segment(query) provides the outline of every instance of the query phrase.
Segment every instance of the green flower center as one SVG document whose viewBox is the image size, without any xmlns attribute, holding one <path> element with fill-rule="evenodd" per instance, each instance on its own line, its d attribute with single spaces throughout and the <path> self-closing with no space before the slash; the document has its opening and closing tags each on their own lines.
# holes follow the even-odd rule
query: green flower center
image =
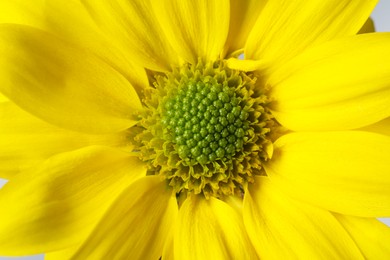
<svg viewBox="0 0 390 260">
<path fill-rule="evenodd" d="M 178 195 L 185 195 L 189 193 L 202 194 L 207 198 L 210 196 L 221 197 L 232 195 L 242 195 L 245 186 L 253 182 L 256 175 L 265 175 L 262 164 L 270 158 L 272 153 L 272 130 L 277 126 L 267 108 L 269 102 L 263 86 L 257 84 L 257 78 L 252 74 L 227 68 L 223 60 L 205 64 L 201 62 L 193 65 L 187 64 L 166 74 L 155 74 L 153 86 L 145 89 L 143 101 L 145 110 L 140 116 L 140 123 L 130 129 L 130 139 L 134 145 L 134 150 L 148 166 L 148 174 L 163 176 Z"/>
<path fill-rule="evenodd" d="M 197 163 L 204 165 L 217 160 L 227 161 L 234 157 L 236 153 L 242 150 L 245 137 L 250 124 L 248 120 L 249 113 L 246 108 L 241 106 L 240 98 L 237 97 L 234 88 L 215 82 L 215 83 L 189 80 L 191 81 L 181 83 L 176 93 L 172 96 L 167 98 L 164 107 L 162 122 L 164 127 L 170 135 L 167 136 L 170 141 L 176 144 L 176 149 L 179 157 L 189 165 L 194 165 Z"/>
</svg>

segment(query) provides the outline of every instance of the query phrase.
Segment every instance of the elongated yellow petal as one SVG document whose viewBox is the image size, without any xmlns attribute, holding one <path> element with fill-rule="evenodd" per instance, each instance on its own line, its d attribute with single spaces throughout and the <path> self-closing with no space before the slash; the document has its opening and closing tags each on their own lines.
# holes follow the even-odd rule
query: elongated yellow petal
<svg viewBox="0 0 390 260">
<path fill-rule="evenodd" d="M 10 101 L 9 100 L 7 97 L 0 93 L 0 104 L 6 102 Z"/>
<path fill-rule="evenodd" d="M 132 62 L 132 57 L 125 51 L 121 51 L 117 48 L 112 40 L 105 37 L 100 31 L 80 1 L 76 0 L 58 0 L 54 1 L 38 0 L 31 1 L 17 0 L 0 2 L 0 23 L 11 23 L 22 24 L 39 28 L 54 34 L 64 40 L 69 41 L 79 46 L 89 52 L 92 52 L 124 75 L 138 91 L 144 88 L 148 83 L 146 73 L 143 67 L 137 66 Z M 71 22 L 68 18 L 71 17 Z"/>
<path fill-rule="evenodd" d="M 199 58 L 209 61 L 213 61 L 218 58 L 222 51 L 228 33 L 229 25 L 229 1 L 219 0 L 210 0 L 206 1 L 202 0 L 185 1 L 179 0 L 162 0 L 153 2 L 153 7 L 160 23 L 163 31 L 176 51 L 187 61 L 191 63 L 196 63 Z"/>
<path fill-rule="evenodd" d="M 43 29 L 49 31 L 57 36 L 73 43 L 81 48 L 93 53 L 111 66 L 123 75 L 140 94 L 148 84 L 148 79 L 143 65 L 137 65 L 134 61 L 134 56 L 125 49 L 121 49 L 109 35 L 102 33 L 101 28 L 96 25 L 92 18 L 79 0 L 57 0 L 55 1 L 46 1 L 45 6 L 45 15 L 41 18 L 45 20 Z M 72 17 L 72 22 L 69 22 L 69 17 Z M 20 1 L 26 2 L 22 0 L 16 0 Z"/>
<path fill-rule="evenodd" d="M 355 244 L 348 234 L 337 221 L 333 215 L 327 211 L 293 200 L 287 196 L 281 191 L 266 177 L 261 177 L 256 179 L 255 184 L 249 188 L 244 197 L 243 213 L 245 226 L 252 241 L 261 259 L 364 259 Z"/>
<path fill-rule="evenodd" d="M 136 121 L 132 111 L 142 108 L 137 94 L 129 82 L 115 70 L 100 59 L 70 45 L 45 32 L 25 26 L 5 24 L 0 26 L 0 52 L 1 56 L 0 63 L 1 71 L 0 76 L 0 91 L 23 108 L 49 122 L 66 128 L 93 133 L 106 133 L 120 131 L 133 125 Z"/>
<path fill-rule="evenodd" d="M 146 174 L 146 169 L 137 158 L 113 148 L 92 147 L 82 149 L 52 157 L 35 170 L 21 174 L 16 178 L 11 179 L 0 191 L 0 255 L 23 255 L 47 252 L 65 249 L 83 241 L 93 228 L 117 196 L 136 179 Z"/>
<path fill-rule="evenodd" d="M 271 161 L 265 165 L 266 172 L 274 183 L 293 196 L 308 202 L 338 213 L 366 217 L 390 216 L 390 163 L 388 159 L 390 152 L 390 137 L 374 133 L 354 131 L 347 131 L 343 132 L 307 133 L 295 133 L 286 135 L 278 139 L 274 144 L 274 155 Z"/>
<path fill-rule="evenodd" d="M 157 4 L 157 0 L 152 4 L 150 0 L 134 0 L 130 1 L 126 0 L 110 1 L 106 0 L 97 2 L 93 0 L 86 0 L 82 2 L 88 10 L 98 26 L 108 38 L 115 42 L 118 47 L 125 52 L 129 53 L 134 61 L 138 64 L 153 70 L 162 71 L 170 70 L 171 66 L 179 64 L 179 60 L 169 43 L 167 39 L 164 35 L 162 25 L 160 25 L 153 11 L 152 5 Z"/>
<path fill-rule="evenodd" d="M 135 182 L 125 190 L 112 206 L 99 224 L 74 257 L 74 259 L 159 259 L 162 253 L 164 244 L 173 225 L 178 211 L 175 197 L 171 190 L 167 187 L 165 182 L 158 176 L 147 176 Z"/>
<path fill-rule="evenodd" d="M 372 218 L 361 218 L 336 214 L 335 216 L 352 237 L 367 260 L 368 259 L 390 259 L 390 249 L 389 245 L 390 237 L 390 228 L 376 219 Z"/>
<path fill-rule="evenodd" d="M 71 247 L 59 251 L 49 252 L 50 253 L 45 253 L 44 260 L 69 260 L 77 251 L 80 245 L 75 246 Z"/>
<path fill-rule="evenodd" d="M 356 34 L 362 26 L 369 16 L 378 0 L 367 0 L 363 1 L 351 0 L 327 1 L 318 0 L 304 1 L 278 0 L 268 0 L 266 5 L 263 10 L 248 38 L 246 49 L 246 58 L 253 59 L 261 59 L 272 60 L 277 64 L 281 64 L 285 61 L 298 54 L 308 47 L 339 37 Z"/>
<path fill-rule="evenodd" d="M 44 26 L 42 18 L 45 12 L 45 6 L 46 0 L 38 0 L 30 1 L 16 0 L 11 1 L 0 1 L 0 23 L 8 23 L 23 24 L 32 26 L 36 27 L 40 27 Z"/>
<path fill-rule="evenodd" d="M 199 196 L 195 196 L 187 198 L 180 209 L 178 220 L 175 231 L 174 238 L 174 253 L 175 259 L 213 259 L 217 260 L 230 259 L 258 259 L 254 251 L 253 247 L 248 238 L 241 217 L 234 209 L 224 202 L 213 197 L 207 200 L 203 197 Z"/>
<path fill-rule="evenodd" d="M 230 0 L 230 18 L 229 33 L 226 41 L 224 53 L 229 54 L 237 50 L 244 48 L 247 38 L 251 30 L 263 8 L 267 1 L 249 0 Z"/>
<path fill-rule="evenodd" d="M 162 255 L 162 259 L 167 260 L 172 260 L 176 259 L 174 257 L 173 237 L 173 232 L 170 232 L 167 237 L 166 240 L 163 250 Z"/>
<path fill-rule="evenodd" d="M 268 83 L 272 88 L 270 96 L 275 101 L 274 108 L 274 115 L 281 124 L 290 129 L 297 130 L 340 130 L 360 128 L 379 121 L 390 116 L 390 47 L 390 33 L 376 33 L 374 34 L 363 34 L 328 43 L 311 49 L 282 66 L 270 76 Z"/>
<path fill-rule="evenodd" d="M 262 70 L 268 67 L 269 65 L 270 64 L 266 61 L 262 60 L 249 60 L 247 59 L 243 60 L 239 58 L 231 58 L 227 60 L 227 64 L 229 68 L 243 71 L 247 72 L 249 71 Z"/>
<path fill-rule="evenodd" d="M 93 135 L 70 131 L 53 126 L 25 112 L 10 102 L 0 103 L 0 120 L 1 124 L 0 131 L 0 178 L 10 179 L 20 172 L 22 172 L 42 162 L 51 156 L 56 154 L 81 148 L 92 145 L 117 146 L 115 147 L 127 146 L 125 133 L 121 132 L 113 134 Z"/>
</svg>

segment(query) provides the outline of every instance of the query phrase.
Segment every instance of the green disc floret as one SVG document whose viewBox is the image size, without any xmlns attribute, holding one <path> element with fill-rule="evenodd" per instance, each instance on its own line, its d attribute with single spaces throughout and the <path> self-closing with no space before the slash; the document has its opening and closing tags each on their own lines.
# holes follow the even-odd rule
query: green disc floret
<svg viewBox="0 0 390 260">
<path fill-rule="evenodd" d="M 182 82 L 176 91 L 166 98 L 163 104 L 163 113 L 162 120 L 168 137 L 176 146 L 177 152 L 181 159 L 193 164 L 197 163 L 206 164 L 218 160 L 226 161 L 234 156 L 238 150 L 239 151 L 243 148 L 244 140 L 248 127 L 248 113 L 242 105 L 234 90 L 217 82 L 213 84 L 209 82 L 197 82 L 190 80 L 187 82 Z"/>
</svg>

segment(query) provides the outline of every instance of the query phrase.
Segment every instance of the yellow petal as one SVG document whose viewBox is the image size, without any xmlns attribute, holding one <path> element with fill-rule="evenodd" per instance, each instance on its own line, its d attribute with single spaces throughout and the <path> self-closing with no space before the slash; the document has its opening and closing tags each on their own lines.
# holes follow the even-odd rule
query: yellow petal
<svg viewBox="0 0 390 260">
<path fill-rule="evenodd" d="M 126 144 L 127 140 L 124 132 L 114 133 L 116 134 L 92 135 L 70 131 L 53 126 L 25 112 L 10 102 L 0 103 L 0 120 L 1 124 L 0 131 L 0 178 L 4 178 L 8 179 L 15 176 L 16 174 L 36 165 L 42 162 L 51 156 L 56 154 L 81 148 L 86 146 L 93 145 L 115 146 L 116 147 L 125 146 L 130 149 Z"/>
<path fill-rule="evenodd" d="M 179 0 L 162 0 L 153 2 L 153 7 L 160 23 L 163 31 L 167 36 L 171 44 L 181 57 L 190 63 L 194 63 L 198 62 L 198 58 L 208 61 L 213 61 L 218 58 L 223 49 L 228 32 L 229 26 L 229 1 L 219 0 L 210 0 L 206 1 L 202 0 L 185 1 Z"/>
<path fill-rule="evenodd" d="M 174 257 L 173 237 L 173 232 L 170 232 L 167 237 L 165 243 L 162 254 L 162 256 L 161 258 L 165 260 L 172 260 L 176 259 Z"/>
<path fill-rule="evenodd" d="M 265 68 L 267 68 L 269 66 L 269 62 L 262 60 L 249 60 L 247 59 L 243 60 L 239 58 L 231 58 L 227 60 L 227 66 L 232 69 L 239 70 L 247 72 L 249 71 L 262 70 Z"/>
<path fill-rule="evenodd" d="M 88 51 L 92 52 L 124 75 L 139 92 L 148 84 L 146 73 L 143 67 L 136 66 L 132 61 L 132 57 L 125 51 L 121 51 L 116 47 L 111 39 L 105 37 L 100 31 L 80 1 L 76 0 L 58 0 L 54 1 L 38 0 L 31 1 L 17 0 L 0 2 L 0 23 L 12 23 L 29 25 L 52 33 L 64 40 L 69 41 Z"/>
<path fill-rule="evenodd" d="M 225 48 L 225 53 L 229 54 L 240 49 L 244 48 L 248 35 L 267 1 L 247 0 L 230 0 L 230 18 L 229 33 L 226 41 Z"/>
<path fill-rule="evenodd" d="M 16 0 L 11 1 L 0 1 L 0 23 L 8 23 L 23 24 L 32 26 L 36 27 L 40 27 L 44 26 L 44 22 L 41 17 L 43 17 L 45 12 L 45 6 L 46 0 L 38 0 L 30 1 Z"/>
<path fill-rule="evenodd" d="M 169 44 L 167 39 L 164 35 L 162 27 L 157 20 L 152 7 L 156 2 L 152 4 L 150 0 L 119 0 L 114 2 L 110 1 L 101 1 L 97 2 L 93 0 L 85 0 L 83 3 L 90 13 L 97 25 L 108 38 L 125 53 L 128 53 L 132 60 L 141 66 L 154 70 L 161 71 L 165 71 L 170 70 L 171 66 L 179 64 L 179 60 L 172 48 Z"/>
<path fill-rule="evenodd" d="M 98 58 L 72 46 L 45 32 L 25 26 L 6 24 L 0 26 L 0 50 L 1 58 L 0 91 L 20 106 L 25 109 L 49 122 L 66 128 L 93 133 L 106 133 L 118 131 L 128 128 L 136 122 L 135 117 L 131 113 L 142 108 L 137 94 L 129 82 L 114 69 Z"/>
<path fill-rule="evenodd" d="M 93 53 L 111 66 L 123 75 L 140 94 L 148 84 L 148 79 L 144 67 L 135 64 L 133 56 L 127 49 L 124 50 L 117 46 L 110 36 L 102 33 L 100 28 L 95 24 L 92 18 L 79 0 L 57 0 L 55 1 L 46 1 L 45 6 L 45 15 L 40 19 L 45 19 L 44 29 L 68 41 L 70 41 L 81 48 Z M 69 22 L 69 17 L 73 18 Z M 27 2 L 22 0 L 16 0 L 20 1 Z"/>
<path fill-rule="evenodd" d="M 162 253 L 164 244 L 173 225 L 178 211 L 175 197 L 171 190 L 167 188 L 165 182 L 161 180 L 160 176 L 147 176 L 135 182 L 125 190 L 112 206 L 102 220 L 96 227 L 94 231 L 85 242 L 74 257 L 74 259 L 159 259 Z"/>
<path fill-rule="evenodd" d="M 78 249 L 80 245 L 78 245 L 76 246 L 70 247 L 59 251 L 49 252 L 50 253 L 45 253 L 44 260 L 69 260 L 75 253 Z"/>
<path fill-rule="evenodd" d="M 390 162 L 389 158 L 390 150 L 390 137 L 374 133 L 354 131 L 346 131 L 344 132 L 307 133 L 294 133 L 283 136 L 274 143 L 274 155 L 271 161 L 265 165 L 266 172 L 274 183 L 292 196 L 335 212 L 343 214 L 366 217 L 390 216 Z"/>
<path fill-rule="evenodd" d="M 249 240 L 242 221 L 242 218 L 234 209 L 224 202 L 213 197 L 207 200 L 203 197 L 199 196 L 193 196 L 186 199 L 180 209 L 174 236 L 174 253 L 175 259 L 185 259 L 189 260 L 194 259 L 213 259 L 217 260 L 230 259 L 258 259 L 252 245 Z"/>
<path fill-rule="evenodd" d="M 90 147 L 66 153 L 52 157 L 35 170 L 21 174 L 16 178 L 12 178 L 0 191 L 0 255 L 26 255 L 60 250 L 65 249 L 83 241 L 100 219 L 117 196 L 136 179 L 146 174 L 146 170 L 137 158 L 113 148 Z"/>
<path fill-rule="evenodd" d="M 275 63 L 280 64 L 303 51 L 305 49 L 309 47 L 341 36 L 352 35 L 356 34 L 369 16 L 378 0 L 359 1 L 353 0 L 323 1 L 321 0 L 301 1 L 281 0 L 268 0 L 255 25 L 248 38 L 245 57 L 251 59 L 260 59 L 273 60 Z"/>
<path fill-rule="evenodd" d="M 245 194 L 243 209 L 244 223 L 252 242 L 256 249 L 260 258 L 265 259 L 363 259 L 363 258 L 354 242 L 347 233 L 337 221 L 334 216 L 327 211 L 294 200 L 285 195 L 282 191 L 278 190 L 267 177 L 261 177 L 256 179 L 255 184 L 251 186 Z"/>
<path fill-rule="evenodd" d="M 228 196 L 224 201 L 234 209 L 236 210 L 239 215 L 242 215 L 242 209 L 243 203 L 241 195 L 237 196 Z"/>
<path fill-rule="evenodd" d="M 0 104 L 6 102 L 10 101 L 9 100 L 8 98 L 1 93 L 0 94 Z"/>
<path fill-rule="evenodd" d="M 359 31 L 358 33 L 360 34 L 367 33 L 375 32 L 375 25 L 372 19 L 370 18 L 368 18 L 366 22 L 365 22 L 363 26 Z"/>
<path fill-rule="evenodd" d="M 390 33 L 376 33 L 372 34 L 364 34 L 330 42 L 309 50 L 286 63 L 273 73 L 267 82 L 272 88 L 270 95 L 274 102 L 274 115 L 279 122 L 286 127 L 293 130 L 341 130 L 358 128 L 372 124 L 390 116 L 390 86 L 389 82 L 390 74 Z"/>
<path fill-rule="evenodd" d="M 350 235 L 354 240 L 366 259 L 390 259 L 390 249 L 389 245 L 390 237 L 390 228 L 376 219 L 372 218 L 361 218 L 336 214 L 335 216 L 344 227 Z"/>
</svg>

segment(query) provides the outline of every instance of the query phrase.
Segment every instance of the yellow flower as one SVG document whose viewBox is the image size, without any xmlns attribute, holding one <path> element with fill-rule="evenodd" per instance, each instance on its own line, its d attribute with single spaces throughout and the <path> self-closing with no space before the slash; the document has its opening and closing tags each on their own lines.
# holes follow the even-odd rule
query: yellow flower
<svg viewBox="0 0 390 260">
<path fill-rule="evenodd" d="M 377 2 L 369 0 L 307 1 L 273 0 L 264 1 L 216 0 L 107 1 L 85 0 L 16 0 L 0 2 L 0 90 L 2 94 L 0 106 L 0 177 L 10 180 L 0 191 L 0 255 L 22 255 L 46 253 L 47 259 L 287 259 L 390 259 L 390 229 L 374 218 L 390 216 L 390 105 L 390 33 L 357 34 Z M 237 58 L 242 53 L 245 60 Z"/>
</svg>

